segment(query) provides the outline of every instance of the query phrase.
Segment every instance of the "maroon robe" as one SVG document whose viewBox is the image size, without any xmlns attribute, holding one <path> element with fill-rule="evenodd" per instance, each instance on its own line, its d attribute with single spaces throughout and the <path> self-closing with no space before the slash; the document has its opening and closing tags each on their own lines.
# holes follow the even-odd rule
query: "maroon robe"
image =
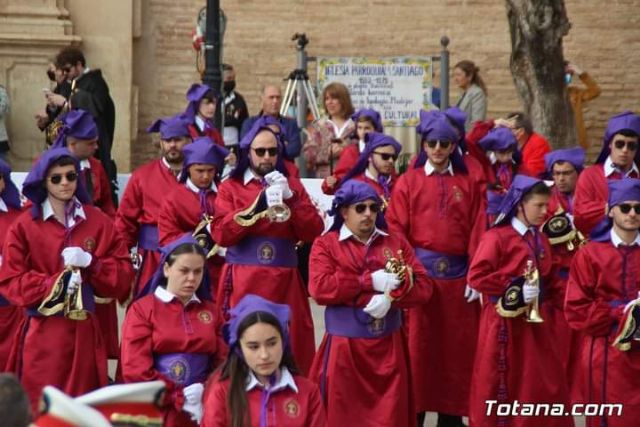
<svg viewBox="0 0 640 427">
<path fill-rule="evenodd" d="M 157 159 L 146 164 L 137 169 L 132 173 L 119 206 L 115 221 L 116 230 L 123 236 L 127 248 L 131 248 L 138 244 L 139 234 L 142 227 L 156 228 L 161 205 L 167 194 L 180 185 L 176 177 L 165 164 L 162 159 Z M 141 290 L 156 270 L 161 257 L 157 251 L 138 248 L 143 258 L 142 265 L 136 274 L 135 295 Z"/>
<path fill-rule="evenodd" d="M 19 335 L 19 327 L 24 317 L 22 308 L 12 305 L 0 294 L 0 372 L 8 371 L 7 364 L 15 337 Z M 6 238 L 9 228 L 22 212 L 12 208 L 8 208 L 8 212 L 0 212 L 0 242 L 4 242 Z M 2 264 L 2 248 L 0 245 L 0 267 Z"/>
<path fill-rule="evenodd" d="M 622 416 L 606 417 L 607 427 L 625 427 L 637 425 L 640 418 L 640 342 L 632 340 L 631 349 L 625 352 L 613 347 L 612 343 L 626 303 L 637 298 L 640 290 L 640 250 L 638 246 L 616 248 L 610 240 L 605 242 L 590 242 L 579 250 L 575 256 L 571 267 L 565 303 L 565 316 L 570 326 L 582 333 L 583 342 L 580 363 L 582 375 L 582 397 L 589 403 L 610 403 L 623 404 Z M 604 425 L 599 417 L 587 418 L 587 427 L 597 427 Z"/>
<path fill-rule="evenodd" d="M 166 376 L 158 372 L 154 365 L 154 356 L 171 353 L 195 353 L 209 356 L 209 372 L 213 371 L 226 356 L 226 345 L 221 336 L 221 322 L 214 304 L 209 301 L 191 301 L 185 306 L 176 298 L 166 303 L 155 295 L 151 294 L 143 297 L 133 303 L 127 312 L 122 331 L 122 351 L 121 358 L 123 379 L 126 383 L 135 382 L 152 381 L 161 379 L 171 383 L 169 397 L 164 401 L 170 403 L 165 409 L 164 425 L 168 427 L 197 426 L 182 409 L 183 400 L 182 387 Z"/>
<path fill-rule="evenodd" d="M 530 403 L 569 404 L 569 391 L 565 380 L 566 376 L 558 350 L 553 329 L 555 324 L 550 318 L 555 310 L 562 310 L 562 290 L 555 281 L 550 280 L 552 262 L 548 240 L 540 233 L 541 250 L 536 257 L 533 248 L 534 243 L 529 243 L 509 224 L 489 229 L 484 235 L 469 268 L 468 279 L 470 286 L 482 294 L 482 309 L 470 396 L 470 426 L 494 427 L 505 421 L 510 427 L 573 426 L 573 419 L 569 417 L 505 417 L 501 420 L 494 407 L 491 416 L 487 416 L 487 400 L 496 400 L 498 404 L 511 402 Z M 499 315 L 495 306 L 513 279 L 524 274 L 528 259 L 537 262 L 540 277 L 541 295 L 539 300 L 540 314 L 545 321 L 539 324 L 526 322 L 525 315 L 509 318 Z"/>
<path fill-rule="evenodd" d="M 81 270 L 83 282 L 90 285 L 97 297 L 124 299 L 128 297 L 133 276 L 129 255 L 125 246 L 113 226 L 113 221 L 97 208 L 89 205 L 83 205 L 87 220 L 76 217 L 77 222 L 68 234 L 63 225 L 53 218 L 43 221 L 41 215 L 34 219 L 30 210 L 20 215 L 11 228 L 5 240 L 3 250 L 3 264 L 0 273 L 0 290 L 13 304 L 30 309 L 37 309 L 42 302 L 50 299 L 56 280 L 63 270 L 62 250 L 66 247 L 77 246 L 92 254 L 93 259 L 90 266 Z M 23 325 L 21 342 L 13 348 L 10 363 L 13 371 L 18 374 L 35 410 L 44 385 L 54 385 L 73 397 L 107 385 L 107 349 L 96 315 L 91 313 L 86 320 L 78 321 L 57 315 L 48 316 L 34 315 L 27 317 Z"/>
<path fill-rule="evenodd" d="M 165 246 L 180 237 L 186 233 L 192 234 L 202 219 L 202 215 L 200 203 L 199 195 L 190 189 L 185 185 L 179 186 L 168 194 L 161 207 L 158 218 L 159 240 L 161 246 Z M 224 261 L 224 258 L 218 255 L 214 255 L 207 260 L 207 264 L 209 275 L 211 294 L 215 297 L 217 286 Z M 209 215 L 213 217 L 216 192 L 212 191 L 208 191 L 206 196 L 207 202 L 207 210 Z"/>
<path fill-rule="evenodd" d="M 235 306 L 247 293 L 256 294 L 276 303 L 288 304 L 291 309 L 291 339 L 294 356 L 302 373 L 307 374 L 315 352 L 314 332 L 307 292 L 297 267 L 269 266 L 270 260 L 265 259 L 263 265 L 247 264 L 228 264 L 229 250 L 227 250 L 227 261 L 222 270 L 216 301 L 225 314 L 228 309 Z M 288 245 L 295 245 L 298 241 L 311 242 L 323 231 L 323 221 L 304 188 L 300 180 L 289 176 L 288 181 L 294 196 L 285 203 L 290 207 L 291 216 L 288 221 L 281 223 L 272 223 L 265 217 L 249 226 L 240 225 L 235 218 L 236 214 L 248 209 L 257 198 L 262 189 L 260 181 L 253 179 L 245 185 L 242 179 L 230 178 L 221 184 L 215 203 L 215 213 L 212 226 L 212 237 L 220 245 L 228 248 L 242 243 L 247 239 L 268 237 L 286 240 Z M 274 250 L 271 255 L 277 256 Z"/>
<path fill-rule="evenodd" d="M 326 333 L 315 358 L 309 377 L 320 385 L 327 412 L 328 425 L 388 426 L 392 427 L 415 426 L 415 409 L 413 404 L 406 337 L 400 328 L 388 335 L 376 338 L 364 337 L 356 338 Z M 384 268 L 388 254 L 397 258 L 398 250 L 402 250 L 404 261 L 413 268 L 413 288 L 402 298 L 393 303 L 392 307 L 401 309 L 415 307 L 426 303 L 433 291 L 433 285 L 421 263 L 416 259 L 413 250 L 403 238 L 376 235 L 369 245 L 364 245 L 352 237 L 339 242 L 339 231 L 332 231 L 317 239 L 314 243 L 310 258 L 310 294 L 320 305 L 349 307 L 354 310 L 365 307 L 373 295 L 378 293 L 372 289 L 371 272 Z M 408 286 L 410 278 L 406 277 L 402 286 Z"/>
<path fill-rule="evenodd" d="M 441 175 L 437 173 L 427 176 L 423 167 L 410 169 L 395 182 L 390 205 L 385 214 L 391 235 L 396 233 L 406 238 L 419 256 L 419 250 L 424 249 L 442 254 L 442 262 L 437 262 L 437 268 L 443 267 L 442 271 L 427 273 L 435 282 L 433 296 L 426 305 L 408 310 L 408 338 L 416 406 L 417 411 L 433 411 L 454 415 L 466 415 L 468 411 L 468 398 L 477 334 L 480 307 L 477 302 L 468 303 L 464 297 L 466 281 L 466 256 L 471 256 L 485 227 L 486 221 L 483 206 L 483 195 L 480 191 L 479 176 L 470 174 Z M 464 259 L 462 275 L 449 278 L 449 257 Z"/>
</svg>

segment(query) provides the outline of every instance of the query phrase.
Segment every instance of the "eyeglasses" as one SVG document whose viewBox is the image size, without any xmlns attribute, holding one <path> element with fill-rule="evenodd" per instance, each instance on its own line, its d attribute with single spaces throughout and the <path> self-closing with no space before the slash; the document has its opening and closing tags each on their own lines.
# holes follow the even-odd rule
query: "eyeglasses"
<svg viewBox="0 0 640 427">
<path fill-rule="evenodd" d="M 375 203 L 370 204 L 360 203 L 355 205 L 354 209 L 355 209 L 356 213 L 360 214 L 364 213 L 367 208 L 373 213 L 378 213 L 380 210 L 380 205 Z"/>
<path fill-rule="evenodd" d="M 374 150 L 373 154 L 376 154 L 380 156 L 383 161 L 388 161 L 392 159 L 394 161 L 396 161 L 399 155 L 386 153 L 376 152 Z"/>
<path fill-rule="evenodd" d="M 277 147 L 273 147 L 269 148 L 252 148 L 252 149 L 258 157 L 264 157 L 267 152 L 268 152 L 269 156 L 273 157 L 277 155 L 278 151 Z"/>
<path fill-rule="evenodd" d="M 50 176 L 49 178 L 52 184 L 58 185 L 62 182 L 62 178 L 65 177 L 68 182 L 74 182 L 78 179 L 78 174 L 75 172 L 69 172 L 64 175 L 60 174 L 55 174 Z"/>
<path fill-rule="evenodd" d="M 443 140 L 427 140 L 426 143 L 428 147 L 433 149 L 434 147 L 435 149 L 438 144 L 442 149 L 448 149 L 451 145 L 451 141 Z"/>
<path fill-rule="evenodd" d="M 627 203 L 623 203 L 619 205 L 620 211 L 624 214 L 629 214 L 631 210 L 632 209 L 633 209 L 636 215 L 640 215 L 640 204 L 634 204 L 634 205 Z"/>
<path fill-rule="evenodd" d="M 638 148 L 638 142 L 634 141 L 615 140 L 614 143 L 615 148 L 620 150 L 624 149 L 625 145 L 627 147 L 629 151 L 636 151 Z"/>
</svg>

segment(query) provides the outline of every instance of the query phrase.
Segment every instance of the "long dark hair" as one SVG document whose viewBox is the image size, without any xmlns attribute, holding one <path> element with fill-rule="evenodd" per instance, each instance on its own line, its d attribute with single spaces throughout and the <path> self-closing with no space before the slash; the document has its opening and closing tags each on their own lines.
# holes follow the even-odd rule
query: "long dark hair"
<svg viewBox="0 0 640 427">
<path fill-rule="evenodd" d="M 274 327 L 280 335 L 283 348 L 283 356 L 278 369 L 285 367 L 293 374 L 298 373 L 290 347 L 283 333 L 282 328 L 277 318 L 273 315 L 267 312 L 261 311 L 257 311 L 250 314 L 239 323 L 237 335 L 238 340 L 230 349 L 226 360 L 221 367 L 220 380 L 230 379 L 227 402 L 231 415 L 231 427 L 245 427 L 251 425 L 251 418 L 248 410 L 248 406 L 245 388 L 250 369 L 243 358 L 239 340 L 246 329 L 255 324 L 260 323 L 268 324 Z"/>
<path fill-rule="evenodd" d="M 485 84 L 483 80 L 479 74 L 480 69 L 472 61 L 468 60 L 462 60 L 455 65 L 453 69 L 457 68 L 461 69 L 465 74 L 471 78 L 471 84 L 476 84 L 481 88 L 485 95 L 489 95 Z"/>
</svg>

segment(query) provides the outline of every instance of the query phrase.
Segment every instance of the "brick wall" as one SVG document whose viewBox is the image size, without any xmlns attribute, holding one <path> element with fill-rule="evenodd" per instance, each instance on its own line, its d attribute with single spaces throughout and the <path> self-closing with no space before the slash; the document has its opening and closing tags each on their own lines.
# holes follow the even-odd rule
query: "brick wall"
<svg viewBox="0 0 640 427">
<path fill-rule="evenodd" d="M 224 61 L 234 64 L 237 71 L 238 90 L 245 96 L 251 113 L 257 113 L 259 90 L 263 84 L 281 81 L 295 65 L 295 50 L 290 38 L 294 32 L 305 32 L 311 41 L 307 51 L 313 56 L 338 56 L 375 55 L 380 56 L 436 54 L 440 51 L 439 40 L 442 33 L 450 36 L 451 64 L 463 59 L 471 59 L 478 64 L 489 91 L 489 115 L 494 117 L 521 107 L 509 71 L 510 42 L 504 2 L 497 0 L 398 0 L 392 1 L 282 0 L 276 1 L 238 0 L 221 2 L 228 19 L 224 50 Z M 592 144 L 598 145 L 609 115 L 624 109 L 640 110 L 640 59 L 639 0 L 609 0 L 604 8 L 600 1 L 566 0 L 572 28 L 565 40 L 565 56 L 590 73 L 602 87 L 602 95 L 586 105 L 585 115 L 589 138 Z M 172 114 L 184 108 L 184 93 L 190 84 L 198 79 L 194 64 L 194 52 L 191 47 L 191 34 L 197 13 L 204 1 L 149 0 L 143 3 L 143 35 L 134 44 L 134 84 L 139 86 L 139 124 L 146 127 L 155 117 Z M 136 166 L 153 157 L 157 151 L 142 129 L 132 147 L 132 166 Z M 457 88 L 451 88 L 452 101 L 458 97 Z"/>
</svg>

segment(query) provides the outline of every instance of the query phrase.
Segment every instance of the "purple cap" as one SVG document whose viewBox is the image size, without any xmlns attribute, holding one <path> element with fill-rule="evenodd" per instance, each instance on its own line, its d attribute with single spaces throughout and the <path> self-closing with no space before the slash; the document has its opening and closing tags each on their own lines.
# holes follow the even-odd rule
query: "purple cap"
<svg viewBox="0 0 640 427">
<path fill-rule="evenodd" d="M 450 141 L 454 143 L 458 142 L 460 138 L 460 134 L 449 118 L 445 113 L 435 110 L 428 111 L 420 110 L 420 122 L 416 128 L 416 132 L 421 135 L 421 141 L 437 140 Z M 451 161 L 455 170 L 467 173 L 466 167 L 464 164 L 463 155 L 460 150 L 455 149 L 450 156 Z M 424 166 L 427 160 L 427 155 L 422 146 L 417 156 L 414 167 L 419 168 Z"/>
<path fill-rule="evenodd" d="M 45 182 L 48 171 L 53 163 L 59 159 L 65 157 L 70 157 L 73 161 L 76 173 L 80 174 L 80 168 L 79 161 L 64 147 L 52 148 L 44 152 L 43 154 L 33 166 L 24 181 L 22 192 L 33 204 L 32 212 L 34 217 L 38 215 L 40 211 L 40 205 L 44 202 L 47 197 L 48 193 L 45 186 Z M 92 202 L 85 188 L 82 180 L 77 179 L 77 188 L 75 194 L 76 198 L 83 204 L 90 204 Z"/>
<path fill-rule="evenodd" d="M 365 135 L 365 147 L 358 159 L 355 166 L 348 171 L 341 181 L 345 182 L 353 177 L 364 173 L 368 166 L 369 158 L 378 147 L 387 146 L 393 146 L 396 156 L 401 152 L 402 148 L 401 144 L 397 140 L 390 136 L 376 132 L 370 132 Z"/>
<path fill-rule="evenodd" d="M 495 221 L 494 225 L 498 225 L 511 219 L 515 214 L 515 208 L 522 200 L 525 194 L 529 191 L 537 184 L 544 181 L 524 175 L 517 174 L 513 180 L 511 186 L 501 202 L 497 211 L 498 216 Z"/>
<path fill-rule="evenodd" d="M 340 212 L 340 208 L 345 207 L 367 200 L 372 200 L 380 205 L 382 201 L 374 188 L 365 182 L 352 179 L 343 183 L 336 192 L 333 199 L 331 208 L 327 213 L 333 216 L 334 221 L 329 231 L 339 230 L 344 222 Z M 387 229 L 386 223 L 382 214 L 378 213 L 376 220 L 376 226 L 381 229 Z"/>
<path fill-rule="evenodd" d="M 500 211 L 499 208 L 507 193 L 501 193 L 491 190 L 487 190 L 487 203 L 488 201 L 486 212 L 489 215 L 498 215 Z"/>
<path fill-rule="evenodd" d="M 290 316 L 290 309 L 288 305 L 274 303 L 255 294 L 246 294 L 238 303 L 235 307 L 231 308 L 229 312 L 230 318 L 225 327 L 225 333 L 229 347 L 232 348 L 239 340 L 238 331 L 240 324 L 250 315 L 257 312 L 265 312 L 274 316 L 280 324 L 283 335 L 282 339 L 285 347 L 288 342 L 289 329 L 288 327 Z"/>
<path fill-rule="evenodd" d="M 381 118 L 380 113 L 373 109 L 363 108 L 351 115 L 351 120 L 356 124 L 361 117 L 366 117 L 372 120 L 374 124 L 375 131 L 381 133 L 383 132 L 383 127 Z"/>
<path fill-rule="evenodd" d="M 608 202 L 609 209 L 627 201 L 633 201 L 640 202 L 640 179 L 629 178 L 618 180 L 610 180 L 608 184 L 609 193 Z"/>
<path fill-rule="evenodd" d="M 161 139 L 166 140 L 182 137 L 190 137 L 190 135 L 188 127 L 189 123 L 184 115 L 180 114 L 174 116 L 156 120 L 151 126 L 147 128 L 147 132 L 151 133 L 158 132 L 160 133 Z"/>
<path fill-rule="evenodd" d="M 640 116 L 630 111 L 626 111 L 610 117 L 604 135 L 602 149 L 595 163 L 599 164 L 604 162 L 610 154 L 609 144 L 615 135 L 616 134 L 624 130 L 629 130 L 640 136 Z M 635 157 L 636 162 L 640 161 L 640 150 L 637 150 Z"/>
<path fill-rule="evenodd" d="M 194 164 L 204 164 L 216 166 L 216 174 L 219 175 L 222 171 L 224 167 L 224 162 L 229 153 L 227 149 L 216 144 L 208 137 L 199 137 L 191 143 L 186 145 L 183 150 L 184 158 L 183 167 L 180 176 L 180 182 L 186 182 L 188 174 L 188 168 Z"/>
<path fill-rule="evenodd" d="M 98 131 L 94 120 L 90 113 L 84 110 L 76 109 L 78 110 L 72 110 L 62 115 L 60 118 L 62 125 L 54 142 L 52 148 L 66 147 L 67 143 L 66 138 L 69 136 L 82 140 L 93 140 L 98 138 Z"/>
<path fill-rule="evenodd" d="M 198 242 L 189 232 L 168 244 L 159 248 L 161 256 L 157 269 L 141 291 L 136 295 L 135 299 L 138 299 L 146 295 L 154 293 L 158 286 L 166 287 L 166 278 L 164 275 L 164 265 L 171 254 L 180 246 L 184 244 L 193 244 L 199 248 L 204 259 L 205 254 Z M 195 294 L 201 299 L 212 300 L 209 287 L 209 282 L 208 271 L 205 265 L 202 281 Z"/>
<path fill-rule="evenodd" d="M 8 207 L 15 209 L 21 209 L 21 204 L 20 193 L 16 186 L 11 179 L 11 166 L 0 158 L 0 174 L 3 178 L 5 186 L 4 190 L 0 193 L 0 197 Z"/>
<path fill-rule="evenodd" d="M 186 94 L 186 98 L 189 102 L 184 112 L 185 117 L 189 120 L 190 123 L 193 123 L 198 112 L 200 102 L 210 91 L 217 100 L 219 94 L 209 86 L 205 84 L 194 83 L 188 90 Z"/>
<path fill-rule="evenodd" d="M 465 125 L 467 117 L 467 113 L 461 110 L 457 107 L 450 107 L 445 110 L 444 113 L 449 119 L 451 124 L 455 127 L 461 137 L 464 137 L 465 133 Z"/>
<path fill-rule="evenodd" d="M 276 169 L 286 176 L 290 175 L 289 174 L 284 163 L 284 139 L 285 132 L 281 123 L 271 116 L 266 115 L 262 115 L 255 121 L 250 129 L 241 140 L 239 144 L 238 161 L 236 166 L 231 173 L 231 177 L 237 178 L 241 178 L 245 171 L 250 165 L 249 151 L 251 144 L 258 134 L 263 131 L 271 132 L 275 137 L 277 142 L 278 156 L 276 164 Z M 278 131 L 274 131 L 270 126 L 278 126 Z"/>
<path fill-rule="evenodd" d="M 517 141 L 511 130 L 505 127 L 498 127 L 493 129 L 478 142 L 481 148 L 485 151 L 491 151 L 506 150 L 510 148 L 515 150 L 517 147 Z"/>
<path fill-rule="evenodd" d="M 583 169 L 585 160 L 585 150 L 579 147 L 573 147 L 575 148 L 558 149 L 544 155 L 545 165 L 545 169 L 551 175 L 553 166 L 557 162 L 567 162 L 573 165 L 575 169 L 579 172 Z"/>
</svg>

